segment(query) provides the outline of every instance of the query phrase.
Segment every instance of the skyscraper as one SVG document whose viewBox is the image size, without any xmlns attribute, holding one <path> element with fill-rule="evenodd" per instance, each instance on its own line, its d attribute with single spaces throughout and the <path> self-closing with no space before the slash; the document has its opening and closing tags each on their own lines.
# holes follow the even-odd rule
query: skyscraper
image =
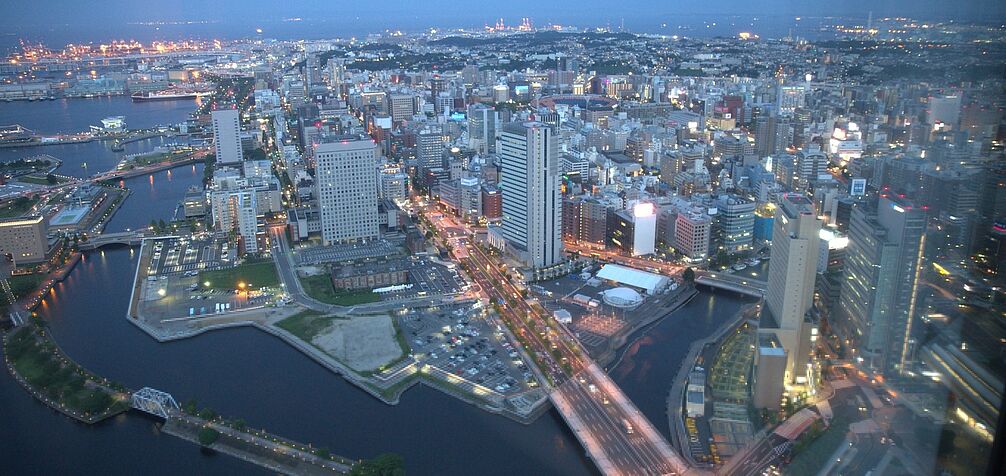
<svg viewBox="0 0 1006 476">
<path fill-rule="evenodd" d="M 768 274 L 768 285 L 762 319 L 761 331 L 775 333 L 786 354 L 786 377 L 788 383 L 797 382 L 804 373 L 803 367 L 807 362 L 810 352 L 810 326 L 805 324 L 805 316 L 812 306 L 818 256 L 821 224 L 817 217 L 813 202 L 801 194 L 789 193 L 783 195 L 773 221 L 773 232 L 771 258 Z"/>
<path fill-rule="evenodd" d="M 241 145 L 240 130 L 240 113 L 235 109 L 222 109 L 212 111 L 211 114 L 214 137 L 214 146 L 217 164 L 231 164 L 243 162 L 243 153 Z"/>
<path fill-rule="evenodd" d="M 317 167 L 315 188 L 319 203 L 322 235 L 325 244 L 376 239 L 379 235 L 378 220 L 378 194 L 377 175 L 378 145 L 371 140 L 355 137 L 319 144 L 315 152 Z"/>
<path fill-rule="evenodd" d="M 503 198 L 503 234 L 510 246 L 515 247 L 528 267 L 541 268 L 557 264 L 562 261 L 560 172 L 557 142 L 552 129 L 541 122 L 511 123 L 503 129 L 499 143 L 501 159 L 501 187 Z"/>
<path fill-rule="evenodd" d="M 493 107 L 481 104 L 476 104 L 468 107 L 468 118 L 469 138 L 472 143 L 472 147 L 476 149 L 480 154 L 487 154 L 496 151 L 496 141 L 497 113 Z"/>
<path fill-rule="evenodd" d="M 417 136 L 416 149 L 417 167 L 428 169 L 442 167 L 443 163 L 444 140 L 441 131 L 429 128 L 423 130 Z"/>
<path fill-rule="evenodd" d="M 840 304 L 831 325 L 851 355 L 862 359 L 867 366 L 888 374 L 902 369 L 911 354 L 911 327 L 916 305 L 918 281 L 923 257 L 927 213 L 925 209 L 916 207 L 902 199 L 881 196 L 875 206 L 861 206 L 853 209 L 850 224 L 846 263 L 847 278 L 841 291 Z"/>
</svg>

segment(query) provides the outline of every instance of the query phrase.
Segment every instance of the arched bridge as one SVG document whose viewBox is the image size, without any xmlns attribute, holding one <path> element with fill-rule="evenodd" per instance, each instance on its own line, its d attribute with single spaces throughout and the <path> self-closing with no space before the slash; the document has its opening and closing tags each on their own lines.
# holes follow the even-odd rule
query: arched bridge
<svg viewBox="0 0 1006 476">
<path fill-rule="evenodd" d="M 139 245 L 148 236 L 142 232 L 133 231 L 131 232 L 105 233 L 93 236 L 88 236 L 87 241 L 78 241 L 78 248 L 81 250 L 92 250 L 97 249 L 103 246 L 116 244 L 123 245 Z"/>
</svg>

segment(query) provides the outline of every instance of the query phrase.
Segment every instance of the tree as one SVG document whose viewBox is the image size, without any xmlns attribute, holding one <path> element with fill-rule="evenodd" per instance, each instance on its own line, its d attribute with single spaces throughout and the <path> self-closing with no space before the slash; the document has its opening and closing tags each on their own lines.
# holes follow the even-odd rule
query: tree
<svg viewBox="0 0 1006 476">
<path fill-rule="evenodd" d="M 405 474 L 404 467 L 404 460 L 400 455 L 392 453 L 386 453 L 369 460 L 365 460 L 353 466 L 349 474 L 352 476 L 400 476 Z"/>
<path fill-rule="evenodd" d="M 327 448 L 323 447 L 322 448 L 315 449 L 314 454 L 320 458 L 327 459 L 329 459 L 331 455 L 329 450 Z"/>
<path fill-rule="evenodd" d="M 46 182 L 51 185 L 54 184 L 58 183 L 58 179 L 55 175 L 50 173 L 45 176 Z"/>
<path fill-rule="evenodd" d="M 183 411 L 191 415 L 195 415 L 198 411 L 198 406 L 197 401 L 193 399 L 188 399 L 182 406 Z"/>
<path fill-rule="evenodd" d="M 682 276 L 685 282 L 690 283 L 694 282 L 695 276 L 695 272 L 693 268 L 689 267 L 684 270 Z"/>
<path fill-rule="evenodd" d="M 205 420 L 213 420 L 217 416 L 216 412 L 209 408 L 205 408 L 199 412 L 198 416 Z"/>
<path fill-rule="evenodd" d="M 204 427 L 199 430 L 197 437 L 200 445 L 205 446 L 209 446 L 216 442 L 219 438 L 220 434 L 217 430 L 209 427 Z"/>
</svg>

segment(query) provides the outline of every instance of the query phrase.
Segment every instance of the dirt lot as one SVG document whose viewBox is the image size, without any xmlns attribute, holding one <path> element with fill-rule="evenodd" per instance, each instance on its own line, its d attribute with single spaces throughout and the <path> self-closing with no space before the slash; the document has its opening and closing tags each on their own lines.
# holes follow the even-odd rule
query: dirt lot
<svg viewBox="0 0 1006 476">
<path fill-rule="evenodd" d="M 400 357 L 402 352 L 395 335 L 395 331 L 390 315 L 374 315 L 372 316 L 356 316 L 346 319 L 332 319 L 330 325 L 312 338 L 313 344 L 357 371 L 372 371 Z"/>
</svg>

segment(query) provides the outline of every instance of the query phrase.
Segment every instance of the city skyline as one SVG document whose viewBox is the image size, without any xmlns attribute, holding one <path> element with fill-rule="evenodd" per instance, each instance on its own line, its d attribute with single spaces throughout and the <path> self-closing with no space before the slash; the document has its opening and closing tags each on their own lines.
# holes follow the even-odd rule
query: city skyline
<svg viewBox="0 0 1006 476">
<path fill-rule="evenodd" d="M 449 2 L 176 2 L 155 7 L 117 0 L 72 16 L 68 1 L 42 1 L 39 14 L 22 8 L 0 20 L 0 345 L 4 358 L 0 466 L 14 473 L 281 473 L 368 476 L 494 474 L 751 476 L 821 474 L 996 474 L 1006 362 L 1006 30 L 993 3 L 983 0 L 952 8 L 933 1 L 697 3 L 512 2 L 459 6 Z"/>
</svg>

